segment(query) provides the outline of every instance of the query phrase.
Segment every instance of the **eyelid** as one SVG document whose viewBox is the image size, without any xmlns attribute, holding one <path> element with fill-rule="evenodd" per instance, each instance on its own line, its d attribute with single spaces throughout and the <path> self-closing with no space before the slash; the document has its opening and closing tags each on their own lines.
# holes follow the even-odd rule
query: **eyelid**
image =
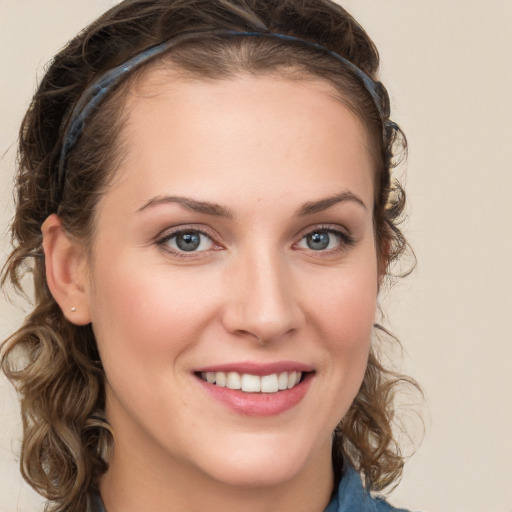
<svg viewBox="0 0 512 512">
<path fill-rule="evenodd" d="M 218 250 L 224 248 L 221 244 L 217 242 L 217 236 L 208 229 L 203 226 L 199 226 L 191 224 L 184 224 L 163 230 L 155 238 L 155 244 L 167 253 L 182 258 L 199 258 L 205 256 L 213 250 Z M 180 234 L 191 231 L 199 233 L 207 237 L 211 241 L 214 246 L 213 248 L 201 251 L 184 251 L 176 250 L 165 245 L 168 241 Z"/>
<path fill-rule="evenodd" d="M 338 247 L 331 249 L 315 251 L 312 249 L 303 249 L 315 253 L 319 256 L 345 250 L 353 245 L 357 242 L 347 229 L 339 225 L 327 224 L 320 224 L 322 225 L 310 226 L 300 231 L 297 237 L 298 241 L 293 244 L 296 245 L 309 235 L 316 232 L 325 232 L 332 233 L 339 236 L 342 240 Z"/>
<path fill-rule="evenodd" d="M 324 223 L 318 224 L 313 224 L 301 229 L 295 236 L 295 238 L 300 239 L 316 231 L 324 231 L 338 233 L 342 235 L 347 237 L 351 237 L 350 230 L 343 226 L 338 224 Z"/>
<path fill-rule="evenodd" d="M 214 231 L 202 225 L 184 224 L 162 230 L 154 239 L 154 243 L 167 253 L 182 258 L 199 258 L 204 257 L 213 251 L 224 249 L 225 247 L 217 241 L 219 237 Z M 315 232 L 322 231 L 335 234 L 341 238 L 341 241 L 337 247 L 330 249 L 316 251 L 312 249 L 298 248 L 301 250 L 313 253 L 320 257 L 343 251 L 354 245 L 356 241 L 350 233 L 348 229 L 338 224 L 321 224 L 319 225 L 312 225 L 302 229 L 295 237 L 297 241 L 292 244 L 293 248 L 307 236 Z M 188 231 L 195 231 L 207 237 L 212 243 L 214 247 L 210 249 L 199 251 L 188 251 L 175 250 L 169 247 L 164 247 L 169 240 L 178 235 Z"/>
</svg>

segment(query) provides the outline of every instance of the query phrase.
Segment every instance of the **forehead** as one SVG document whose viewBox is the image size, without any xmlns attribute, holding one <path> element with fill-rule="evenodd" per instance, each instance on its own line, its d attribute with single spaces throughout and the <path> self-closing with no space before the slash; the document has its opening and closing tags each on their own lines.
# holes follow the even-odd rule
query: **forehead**
<svg viewBox="0 0 512 512">
<path fill-rule="evenodd" d="M 373 171 L 364 127 L 358 118 L 341 102 L 334 86 L 320 80 L 294 80 L 278 75 L 239 75 L 225 79 L 207 80 L 192 79 L 168 70 L 154 69 L 140 77 L 131 87 L 126 98 L 126 122 L 123 128 L 124 156 L 119 185 L 132 187 L 132 201 L 138 201 L 137 196 L 155 194 L 159 188 L 172 188 L 175 194 L 192 186 L 203 195 L 216 190 L 223 191 L 237 184 L 242 193 L 250 194 L 272 186 L 278 190 L 287 190 L 291 183 L 305 194 L 313 187 L 321 194 L 332 193 L 333 188 L 343 187 L 343 183 L 371 197 L 373 190 Z"/>
</svg>

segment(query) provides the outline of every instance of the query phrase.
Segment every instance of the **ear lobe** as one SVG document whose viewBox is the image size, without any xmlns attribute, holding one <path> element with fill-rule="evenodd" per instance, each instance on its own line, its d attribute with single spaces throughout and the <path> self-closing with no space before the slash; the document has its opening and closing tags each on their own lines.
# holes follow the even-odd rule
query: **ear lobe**
<svg viewBox="0 0 512 512">
<path fill-rule="evenodd" d="M 41 228 L 43 237 L 43 248 L 45 256 L 46 279 L 50 290 L 54 298 L 59 305 L 65 317 L 71 322 L 77 325 L 85 325 L 91 322 L 87 286 L 87 261 L 85 247 L 69 238 L 60 219 L 56 214 L 52 214 L 44 222 Z"/>
</svg>

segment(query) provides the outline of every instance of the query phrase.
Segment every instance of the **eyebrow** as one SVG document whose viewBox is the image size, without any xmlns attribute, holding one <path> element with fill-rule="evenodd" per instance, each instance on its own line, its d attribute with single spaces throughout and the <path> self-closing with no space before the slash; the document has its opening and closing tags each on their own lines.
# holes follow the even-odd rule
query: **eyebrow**
<svg viewBox="0 0 512 512">
<path fill-rule="evenodd" d="M 336 195 L 315 201 L 308 202 L 303 205 L 296 211 L 296 215 L 301 216 L 309 215 L 324 211 L 338 203 L 349 201 L 349 202 L 353 202 L 361 206 L 365 209 L 367 209 L 367 207 L 363 201 L 355 194 L 349 191 L 345 191 Z"/>
<path fill-rule="evenodd" d="M 171 204 L 178 204 L 188 210 L 204 214 L 231 219 L 235 217 L 234 213 L 228 208 L 215 203 L 205 201 L 201 201 L 186 197 L 180 196 L 157 196 L 146 202 L 142 207 L 138 208 L 137 212 L 141 212 L 160 205 Z M 365 203 L 356 195 L 348 190 L 342 193 L 315 201 L 305 202 L 294 214 L 298 216 L 304 216 L 314 214 L 325 210 L 339 203 L 348 201 L 353 202 L 367 209 Z"/>
<path fill-rule="evenodd" d="M 178 204 L 188 210 L 218 217 L 222 217 L 230 219 L 234 218 L 233 212 L 229 209 L 218 204 L 205 201 L 200 201 L 185 197 L 179 196 L 157 196 L 147 202 L 136 211 L 139 212 L 164 204 Z"/>
</svg>

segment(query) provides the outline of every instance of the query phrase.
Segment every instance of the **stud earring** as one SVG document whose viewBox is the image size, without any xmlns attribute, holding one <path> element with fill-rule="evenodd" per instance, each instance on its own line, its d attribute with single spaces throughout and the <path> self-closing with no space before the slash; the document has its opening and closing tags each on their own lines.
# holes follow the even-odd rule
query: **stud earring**
<svg viewBox="0 0 512 512">
<path fill-rule="evenodd" d="M 70 310 L 72 312 L 76 312 L 77 308 L 75 307 L 71 307 Z"/>
</svg>

